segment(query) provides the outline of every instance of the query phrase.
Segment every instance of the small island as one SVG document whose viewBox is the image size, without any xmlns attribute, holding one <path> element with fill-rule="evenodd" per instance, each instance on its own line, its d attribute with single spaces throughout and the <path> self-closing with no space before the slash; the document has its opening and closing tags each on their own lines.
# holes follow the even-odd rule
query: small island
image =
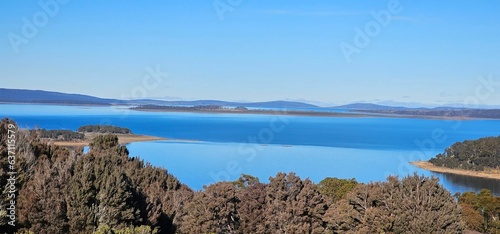
<svg viewBox="0 0 500 234">
<path fill-rule="evenodd" d="M 496 179 L 500 179 L 500 136 L 498 137 L 488 137 L 475 140 L 469 140 L 455 143 L 449 147 L 443 152 L 430 159 L 429 161 L 411 162 L 411 164 L 430 171 L 463 175 Z"/>
<path fill-rule="evenodd" d="M 87 125 L 79 127 L 77 131 L 67 130 L 50 130 L 42 129 L 30 130 L 33 131 L 37 131 L 40 137 L 41 138 L 56 145 L 65 146 L 88 146 L 92 140 L 94 138 L 101 135 L 113 134 L 117 136 L 120 144 L 126 144 L 134 142 L 150 141 L 159 140 L 166 140 L 166 138 L 157 137 L 144 135 L 133 134 L 131 130 L 127 128 L 120 127 L 108 125 Z"/>
</svg>

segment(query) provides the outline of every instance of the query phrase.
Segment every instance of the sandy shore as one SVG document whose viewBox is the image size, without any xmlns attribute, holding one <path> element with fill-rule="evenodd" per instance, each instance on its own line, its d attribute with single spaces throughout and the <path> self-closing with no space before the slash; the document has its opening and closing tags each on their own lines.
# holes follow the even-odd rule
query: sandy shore
<svg viewBox="0 0 500 234">
<path fill-rule="evenodd" d="M 153 141 L 158 140 L 169 140 L 166 138 L 157 137 L 144 135 L 126 134 L 114 134 L 118 136 L 118 139 L 120 144 L 125 144 L 135 142 Z M 63 146 L 88 146 L 92 139 L 99 134 L 88 134 L 88 132 L 85 136 L 84 140 L 78 141 L 51 141 L 52 144 Z"/>
<path fill-rule="evenodd" d="M 447 173 L 461 175 L 479 177 L 484 178 L 499 179 L 500 181 L 500 171 L 475 171 L 459 169 L 454 169 L 443 167 L 436 166 L 431 163 L 427 161 L 419 161 L 417 162 L 409 162 L 412 164 L 420 168 L 431 171 L 436 172 L 443 173 Z"/>
</svg>

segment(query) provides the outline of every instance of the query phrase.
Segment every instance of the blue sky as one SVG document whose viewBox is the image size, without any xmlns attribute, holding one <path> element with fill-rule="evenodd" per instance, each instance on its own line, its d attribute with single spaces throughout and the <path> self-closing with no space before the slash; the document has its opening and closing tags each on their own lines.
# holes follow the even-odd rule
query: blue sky
<svg viewBox="0 0 500 234">
<path fill-rule="evenodd" d="M 342 104 L 361 101 L 383 103 L 416 103 L 438 105 L 469 103 L 500 106 L 500 1 L 494 1 L 353 1 L 343 0 L 331 1 L 279 0 L 275 1 L 253 0 L 211 0 L 205 1 L 183 0 L 161 1 L 69 1 L 59 2 L 55 0 L 25 1 L 0 1 L 0 87 L 9 88 L 38 89 L 91 95 L 110 98 L 128 98 L 213 99 L 237 101 L 299 100 L 325 104 Z M 159 68 L 162 73 L 161 79 L 151 79 L 148 72 Z M 347 56 L 341 45 L 352 45 L 358 51 Z M 360 30 L 369 43 L 355 45 Z M 390 17 L 381 22 L 372 13 L 388 13 Z M 29 35 L 29 24 L 37 30 Z"/>
</svg>

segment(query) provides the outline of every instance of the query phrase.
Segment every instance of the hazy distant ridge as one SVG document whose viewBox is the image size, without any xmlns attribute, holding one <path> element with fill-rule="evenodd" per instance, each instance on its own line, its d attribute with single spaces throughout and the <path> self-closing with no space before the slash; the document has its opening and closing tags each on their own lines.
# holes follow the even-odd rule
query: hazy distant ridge
<svg viewBox="0 0 500 234">
<path fill-rule="evenodd" d="M 75 104 L 98 105 L 104 105 L 119 104 L 123 103 L 123 101 L 112 99 L 104 99 L 86 95 L 76 94 L 69 94 L 63 93 L 37 90 L 11 89 L 0 88 L 0 102 L 17 103 L 30 103 L 65 104 Z"/>
<path fill-rule="evenodd" d="M 146 104 L 165 105 L 185 105 L 190 106 L 207 105 L 231 106 L 235 107 L 239 106 L 269 108 L 319 108 L 318 106 L 300 102 L 281 101 L 259 102 L 248 103 L 240 102 L 230 102 L 214 100 L 179 101 L 168 101 L 148 99 L 128 100 L 106 99 L 86 95 L 76 94 L 71 94 L 38 90 L 10 89 L 0 88 L 0 102 L 13 103 L 33 103 L 56 104 L 76 104 L 99 105 L 111 105 L 115 104 L 130 105 L 142 105 Z"/>
<path fill-rule="evenodd" d="M 333 107 L 336 108 L 342 109 L 357 110 L 394 110 L 409 109 L 405 107 L 396 107 L 381 105 L 369 103 L 352 103 L 354 104 L 350 104 L 339 106 Z"/>
<path fill-rule="evenodd" d="M 460 116 L 475 117 L 500 118 L 500 110 L 486 110 L 451 107 L 421 108 L 410 108 L 399 106 L 390 106 L 367 103 L 356 103 L 345 105 L 324 108 L 308 103 L 288 101 L 250 102 L 232 102 L 216 100 L 173 101 L 158 100 L 150 99 L 124 100 L 99 98 L 87 95 L 63 93 L 39 90 L 11 89 L 0 88 L 0 102 L 7 103 L 32 103 L 55 104 L 84 105 L 148 105 L 181 106 L 192 106 L 211 105 L 233 107 L 238 107 L 240 106 L 254 108 L 274 108 L 307 109 L 321 111 L 327 109 L 341 109 L 374 113 L 406 115 L 445 116 Z"/>
</svg>

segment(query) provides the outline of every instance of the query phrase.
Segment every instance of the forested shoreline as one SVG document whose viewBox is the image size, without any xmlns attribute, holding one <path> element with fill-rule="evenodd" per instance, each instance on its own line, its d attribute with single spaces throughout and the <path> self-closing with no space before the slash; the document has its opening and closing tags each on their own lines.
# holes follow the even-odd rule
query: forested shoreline
<svg viewBox="0 0 500 234">
<path fill-rule="evenodd" d="M 132 132 L 130 129 L 126 128 L 109 125 L 85 125 L 78 128 L 77 132 L 82 133 L 97 133 L 108 134 L 106 133 L 113 134 L 132 134 Z"/>
<path fill-rule="evenodd" d="M 43 129 L 38 129 L 32 130 L 35 134 L 39 134 L 39 137 L 49 139 L 65 141 L 82 140 L 83 140 L 85 136 L 84 133 L 80 132 L 75 132 L 71 130 L 48 130 L 41 128 Z"/>
<path fill-rule="evenodd" d="M 475 140 L 469 140 L 455 143 L 446 149 L 444 152 L 429 160 L 433 164 L 437 166 L 460 169 L 477 171 L 492 170 L 496 170 L 500 171 L 500 136 L 496 137 L 488 137 Z"/>
<path fill-rule="evenodd" d="M 18 229 L 18 233 L 333 233 L 460 233 L 467 229 L 496 233 L 499 229 L 500 199 L 485 191 L 479 194 L 469 193 L 453 196 L 439 184 L 437 179 L 414 175 L 403 178 L 389 177 L 387 181 L 363 184 L 351 179 L 327 178 L 316 185 L 308 179 L 303 179 L 292 173 L 280 173 L 269 179 L 269 183 L 263 183 L 251 175 L 242 175 L 239 180 L 231 182 L 220 182 L 207 186 L 201 191 L 194 191 L 179 181 L 164 168 L 155 167 L 137 158 L 129 156 L 127 148 L 119 144 L 116 135 L 100 135 L 93 139 L 88 153 L 84 154 L 82 147 L 62 147 L 45 143 L 37 136 L 36 132 L 16 130 L 15 165 L 17 171 L 16 190 L 16 227 L 9 225 L 7 190 L 1 191 L 2 205 L 0 211 L 0 231 L 11 232 Z M 4 119 L 0 123 L 0 186 L 5 187 L 9 182 L 9 148 L 7 144 L 9 125 L 16 126 L 12 120 Z"/>
</svg>

